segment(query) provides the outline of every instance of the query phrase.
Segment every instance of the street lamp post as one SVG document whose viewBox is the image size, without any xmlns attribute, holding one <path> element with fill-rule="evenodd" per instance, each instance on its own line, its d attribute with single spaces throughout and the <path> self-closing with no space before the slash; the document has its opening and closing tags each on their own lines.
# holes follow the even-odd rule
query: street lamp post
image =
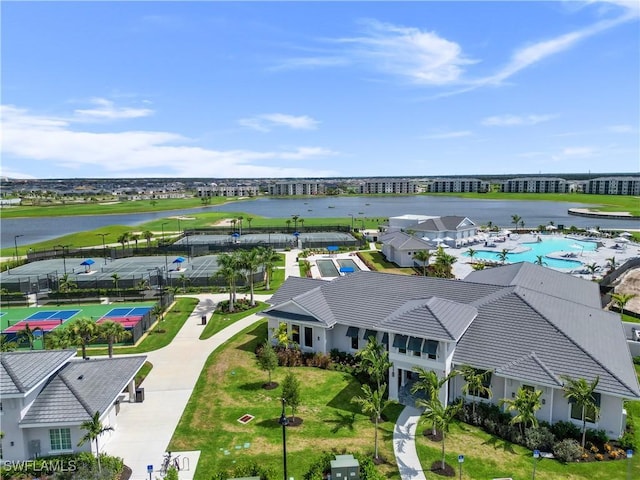
<svg viewBox="0 0 640 480">
<path fill-rule="evenodd" d="M 162 234 L 162 242 L 164 245 L 165 241 L 165 237 L 164 226 L 168 224 L 168 222 L 165 222 L 161 224 Z"/>
<path fill-rule="evenodd" d="M 283 462 L 284 474 L 283 479 L 288 480 L 287 473 L 287 465 L 286 442 L 286 427 L 288 426 L 289 422 L 286 416 L 285 411 L 285 406 L 286 402 L 284 398 L 281 399 L 282 405 L 282 412 L 280 417 L 279 422 L 282 427 L 283 456 Z"/>
<path fill-rule="evenodd" d="M 64 275 L 67 275 L 66 266 L 66 249 L 70 246 L 72 246 L 70 244 L 66 245 L 59 244 L 61 245 L 56 245 L 56 247 L 60 247 L 62 249 L 63 263 Z"/>
<path fill-rule="evenodd" d="M 106 247 L 105 241 L 105 237 L 109 235 L 111 233 L 98 233 L 95 235 L 103 237 L 102 238 L 103 252 L 104 262 L 105 266 L 107 264 Z"/>
<path fill-rule="evenodd" d="M 633 456 L 633 451 L 634 450 L 630 449 L 626 451 L 627 463 L 627 480 L 631 480 L 632 476 L 631 468 L 632 466 L 631 460 Z"/>
<path fill-rule="evenodd" d="M 354 228 L 354 214 L 349 213 L 348 215 L 351 217 L 351 230 L 355 229 Z"/>
<path fill-rule="evenodd" d="M 24 236 L 23 234 L 18 234 L 20 235 L 15 235 L 14 238 L 15 255 L 16 263 L 18 260 L 18 251 L 17 242 L 17 238 Z"/>
<path fill-rule="evenodd" d="M 540 456 L 540 451 L 536 449 L 536 450 L 533 451 L 533 467 L 532 480 L 535 480 L 535 478 L 537 462 Z"/>
</svg>

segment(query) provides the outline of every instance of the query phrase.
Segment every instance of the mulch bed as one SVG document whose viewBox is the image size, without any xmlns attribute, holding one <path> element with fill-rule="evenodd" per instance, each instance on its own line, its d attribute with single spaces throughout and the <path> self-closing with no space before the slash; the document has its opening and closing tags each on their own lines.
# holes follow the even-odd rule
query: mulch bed
<svg viewBox="0 0 640 480">
<path fill-rule="evenodd" d="M 447 477 L 454 477 L 456 474 L 456 470 L 450 465 L 445 463 L 445 468 L 443 471 L 441 461 L 437 461 L 432 463 L 430 470 L 434 474 Z"/>
<path fill-rule="evenodd" d="M 433 434 L 432 429 L 428 429 L 423 431 L 423 436 L 427 438 L 429 440 L 433 442 L 438 442 L 442 441 L 443 437 L 441 432 L 436 431 L 435 435 Z"/>
<path fill-rule="evenodd" d="M 272 390 L 278 387 L 280 385 L 276 382 L 267 382 L 262 385 L 262 388 L 266 390 Z"/>
<path fill-rule="evenodd" d="M 291 427 L 297 427 L 303 424 L 303 419 L 300 417 L 288 417 L 289 422 L 288 426 Z"/>
<path fill-rule="evenodd" d="M 129 477 L 130 479 L 132 473 L 132 469 L 126 465 L 125 466 L 124 464 L 123 469 L 119 477 L 119 480 L 129 480 Z"/>
</svg>

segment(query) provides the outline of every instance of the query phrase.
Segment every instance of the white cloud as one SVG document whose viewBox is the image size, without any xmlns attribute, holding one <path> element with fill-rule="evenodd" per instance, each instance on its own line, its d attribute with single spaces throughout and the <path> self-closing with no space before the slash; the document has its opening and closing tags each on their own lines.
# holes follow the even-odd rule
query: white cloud
<svg viewBox="0 0 640 480">
<path fill-rule="evenodd" d="M 527 126 L 534 125 L 551 120 L 557 116 L 552 114 L 538 115 L 533 114 L 529 115 L 518 115 L 506 114 L 504 115 L 492 116 L 484 118 L 480 123 L 484 126 Z"/>
<path fill-rule="evenodd" d="M 443 85 L 458 82 L 464 71 L 464 66 L 476 62 L 463 56 L 460 45 L 444 38 L 433 32 L 423 31 L 417 28 L 394 25 L 373 20 L 363 21 L 365 28 L 364 35 L 357 37 L 339 39 L 340 43 L 352 46 L 351 54 L 356 61 L 368 63 L 372 68 L 380 70 L 386 73 L 407 78 L 413 83 L 427 85 Z"/>
<path fill-rule="evenodd" d="M 582 159 L 593 157 L 597 153 L 596 149 L 592 147 L 582 146 L 576 147 L 567 147 L 562 149 L 559 153 L 552 155 L 552 160 L 557 161 L 567 160 Z"/>
<path fill-rule="evenodd" d="M 74 176 L 77 171 L 82 176 L 131 176 L 135 176 L 144 171 L 146 176 L 151 172 L 165 172 L 163 176 L 279 177 L 333 176 L 335 172 L 329 170 L 317 171 L 318 161 L 337 155 L 335 151 L 321 147 L 297 147 L 264 151 L 242 150 L 214 150 L 194 145 L 193 140 L 171 132 L 153 131 L 130 131 L 98 133 L 73 129 L 71 122 L 34 115 L 25 110 L 11 106 L 2 106 L 3 130 L 2 152 L 5 157 L 2 168 L 4 172 L 18 169 L 8 160 L 13 157 L 29 162 L 33 167 L 33 171 L 64 169 L 67 176 Z M 293 161 L 298 164 L 294 167 L 283 167 L 272 164 Z"/>
<path fill-rule="evenodd" d="M 339 56 L 330 56 L 300 57 L 291 58 L 281 61 L 280 63 L 269 68 L 272 71 L 288 70 L 303 69 L 311 69 L 333 67 L 340 67 L 350 65 L 351 61 L 347 57 Z"/>
<path fill-rule="evenodd" d="M 77 109 L 74 111 L 75 115 L 81 118 L 101 120 L 105 120 L 126 119 L 144 117 L 153 114 L 153 110 L 144 108 L 116 107 L 112 101 L 102 98 L 92 98 L 91 101 L 95 106 L 95 108 L 87 109 Z"/>
<path fill-rule="evenodd" d="M 613 125 L 608 127 L 607 126 L 607 130 L 613 133 L 624 133 L 622 134 L 631 133 L 639 133 L 638 129 L 634 128 L 630 125 Z"/>
<path fill-rule="evenodd" d="M 466 130 L 464 131 L 455 131 L 439 133 L 430 134 L 424 137 L 430 139 L 446 139 L 466 137 L 472 135 L 471 131 Z"/>
<path fill-rule="evenodd" d="M 319 122 L 316 120 L 308 116 L 296 116 L 279 113 L 273 113 L 269 114 L 264 114 L 242 119 L 237 122 L 241 125 L 258 131 L 265 132 L 269 132 L 272 128 L 284 126 L 292 129 L 311 130 L 316 129 Z"/>
</svg>

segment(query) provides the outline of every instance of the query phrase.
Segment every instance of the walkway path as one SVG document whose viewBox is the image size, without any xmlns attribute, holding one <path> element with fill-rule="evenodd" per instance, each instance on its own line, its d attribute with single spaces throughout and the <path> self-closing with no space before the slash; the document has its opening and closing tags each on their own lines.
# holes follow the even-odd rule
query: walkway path
<svg viewBox="0 0 640 480">
<path fill-rule="evenodd" d="M 407 406 L 403 410 L 398 418 L 394 429 L 393 438 L 393 444 L 396 460 L 402 480 L 425 480 L 426 478 L 416 451 L 415 442 L 415 436 L 418 422 L 421 414 L 420 410 L 414 407 Z"/>
</svg>

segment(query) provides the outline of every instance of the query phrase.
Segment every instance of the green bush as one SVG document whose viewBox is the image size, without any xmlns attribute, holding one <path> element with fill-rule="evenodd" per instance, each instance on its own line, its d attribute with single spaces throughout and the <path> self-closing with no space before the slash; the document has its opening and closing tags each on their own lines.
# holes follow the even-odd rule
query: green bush
<svg viewBox="0 0 640 480">
<path fill-rule="evenodd" d="M 556 443 L 553 447 L 553 452 L 554 456 L 558 461 L 566 463 L 571 462 L 577 461 L 581 457 L 582 453 L 582 448 L 578 442 L 573 439 L 568 438 Z"/>
<path fill-rule="evenodd" d="M 630 450 L 636 451 L 637 447 L 634 434 L 628 431 L 623 434 L 619 441 L 621 449 L 627 450 L 632 449 Z"/>
<path fill-rule="evenodd" d="M 546 427 L 540 426 L 536 428 L 529 428 L 525 430 L 525 445 L 531 450 L 551 451 L 556 440 L 554 434 Z"/>
<path fill-rule="evenodd" d="M 580 428 L 571 422 L 567 421 L 560 421 L 552 425 L 551 430 L 552 432 L 558 440 L 571 439 L 577 440 L 581 439 L 581 432 Z"/>
</svg>

